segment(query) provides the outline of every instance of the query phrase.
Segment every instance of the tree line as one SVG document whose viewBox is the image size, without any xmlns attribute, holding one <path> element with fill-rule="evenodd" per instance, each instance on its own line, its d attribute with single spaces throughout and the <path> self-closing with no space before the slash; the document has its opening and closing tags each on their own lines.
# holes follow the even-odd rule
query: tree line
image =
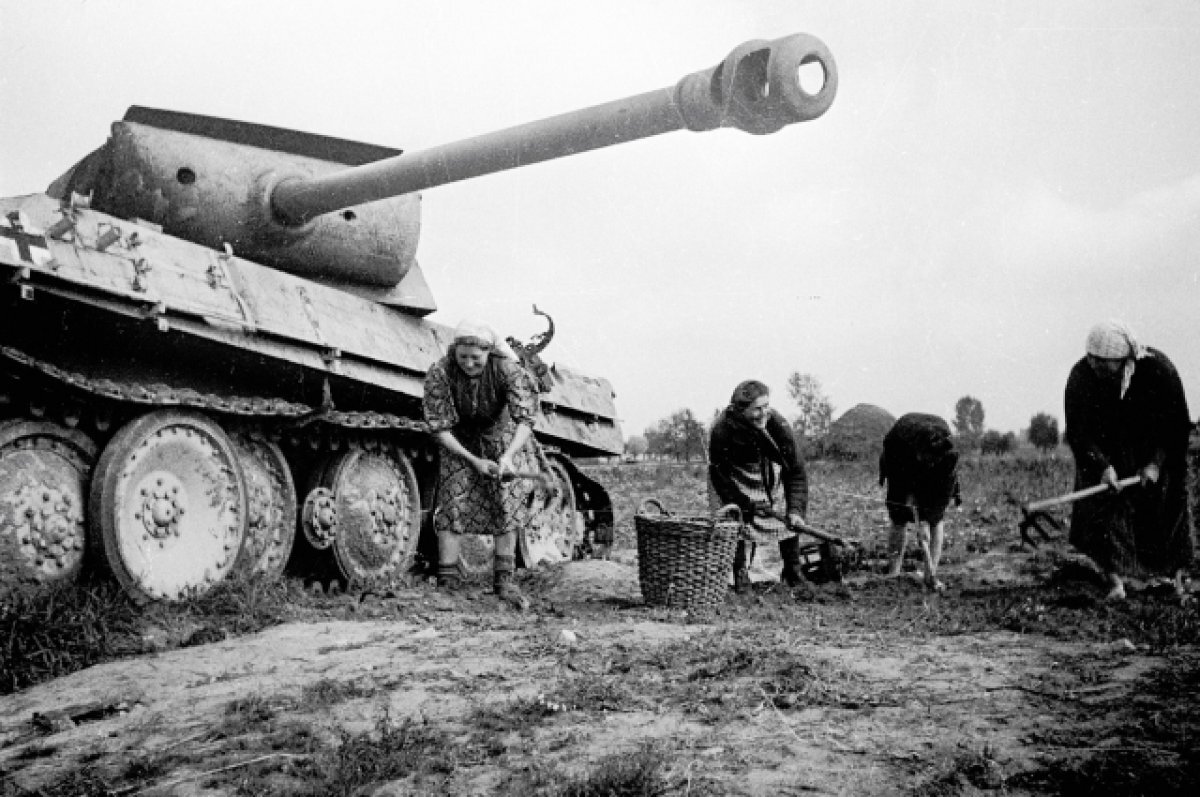
<svg viewBox="0 0 1200 797">
<path fill-rule="evenodd" d="M 640 435 L 632 435 L 626 441 L 625 454 L 630 457 L 690 461 L 706 459 L 709 431 L 722 410 L 716 410 L 707 424 L 699 420 L 691 409 L 680 409 L 649 427 Z M 796 435 L 810 455 L 821 453 L 833 423 L 834 406 L 815 376 L 795 371 L 787 379 L 788 396 L 796 407 L 791 414 L 783 407 L 776 406 L 790 421 Z M 966 394 L 956 402 L 952 424 L 959 449 L 965 452 L 978 451 L 985 455 L 1003 455 L 1014 450 L 1018 444 L 1017 434 L 986 429 L 984 406 L 978 398 Z M 1033 415 L 1024 434 L 1029 443 L 1044 453 L 1057 448 L 1062 440 L 1057 419 L 1044 411 Z"/>
<path fill-rule="evenodd" d="M 1012 432 L 1001 433 L 995 430 L 985 430 L 985 413 L 981 400 L 967 394 L 956 402 L 953 424 L 957 446 L 964 451 L 978 450 L 985 454 L 1001 455 L 1016 449 L 1018 437 Z M 1039 412 L 1032 417 L 1026 435 L 1030 443 L 1041 451 L 1046 452 L 1058 447 L 1061 440 L 1057 419 L 1047 413 Z"/>
</svg>

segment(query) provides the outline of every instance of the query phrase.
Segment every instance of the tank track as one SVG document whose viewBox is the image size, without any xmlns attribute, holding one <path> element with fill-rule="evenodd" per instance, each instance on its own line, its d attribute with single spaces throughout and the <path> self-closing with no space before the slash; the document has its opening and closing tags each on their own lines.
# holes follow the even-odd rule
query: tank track
<svg viewBox="0 0 1200 797">
<path fill-rule="evenodd" d="M 340 411 L 329 407 L 315 407 L 278 398 L 248 397 L 200 392 L 189 388 L 178 388 L 160 383 L 144 384 L 140 382 L 93 378 L 35 358 L 13 347 L 0 347 L 0 356 L 26 371 L 35 373 L 51 381 L 108 401 L 146 406 L 191 408 L 229 415 L 285 421 L 283 427 L 301 428 L 316 424 L 323 424 L 347 430 L 393 430 L 427 434 L 429 428 L 424 421 L 388 413 Z M 36 416 L 42 414 L 37 406 L 31 406 L 32 414 Z"/>
</svg>

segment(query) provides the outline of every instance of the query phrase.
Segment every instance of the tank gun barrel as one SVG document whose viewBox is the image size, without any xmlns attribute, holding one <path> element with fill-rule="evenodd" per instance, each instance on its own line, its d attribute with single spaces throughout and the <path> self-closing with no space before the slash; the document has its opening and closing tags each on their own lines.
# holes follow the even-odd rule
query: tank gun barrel
<svg viewBox="0 0 1200 797">
<path fill-rule="evenodd" d="M 817 118 L 828 109 L 837 91 L 837 70 L 831 53 L 820 40 L 805 33 L 777 39 L 748 41 L 735 49 L 719 65 L 685 76 L 673 86 L 417 152 L 407 153 L 317 177 L 285 177 L 275 184 L 268 198 L 275 219 L 288 227 L 302 225 L 320 215 L 348 207 L 682 129 L 700 132 L 729 126 L 757 135 L 773 133 L 790 124 Z M 801 69 L 816 64 L 821 68 L 821 85 L 814 94 L 801 85 Z"/>
</svg>

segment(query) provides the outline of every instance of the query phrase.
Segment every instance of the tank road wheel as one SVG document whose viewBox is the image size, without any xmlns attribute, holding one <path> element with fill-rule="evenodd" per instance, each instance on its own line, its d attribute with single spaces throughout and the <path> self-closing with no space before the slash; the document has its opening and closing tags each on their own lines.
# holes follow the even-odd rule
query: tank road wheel
<svg viewBox="0 0 1200 797">
<path fill-rule="evenodd" d="M 297 494 L 289 466 L 280 447 L 275 443 L 247 433 L 239 433 L 231 437 L 244 476 L 249 503 L 246 534 L 237 566 L 239 570 L 270 579 L 280 578 L 288 561 L 295 538 L 297 507 Z"/>
<path fill-rule="evenodd" d="M 576 549 L 583 541 L 583 522 L 576 510 L 575 497 L 567 470 L 556 458 L 548 457 L 552 480 L 550 484 L 538 485 L 533 492 L 532 503 L 533 516 L 529 527 L 520 535 L 519 542 L 520 552 L 526 567 L 532 568 L 542 562 L 555 563 L 573 560 Z"/>
<path fill-rule="evenodd" d="M 106 561 L 121 586 L 137 601 L 178 600 L 206 593 L 230 572 L 237 561 L 245 534 L 249 504 L 244 479 L 233 444 L 219 425 L 198 413 L 162 409 L 136 419 L 119 430 L 102 452 L 91 486 L 90 515 L 99 526 Z"/>
<path fill-rule="evenodd" d="M 50 585 L 71 582 L 81 570 L 86 550 L 84 514 L 87 486 L 96 456 L 96 445 L 83 433 L 53 423 L 17 420 L 0 422 L 0 595 L 29 586 Z"/>
<path fill-rule="evenodd" d="M 314 505 L 314 518 L 332 514 L 335 518 L 336 531 L 332 536 L 332 549 L 339 572 L 348 582 L 372 583 L 405 571 L 411 564 L 417 548 L 421 518 L 418 482 L 408 457 L 400 450 L 387 446 L 374 451 L 356 447 L 335 456 L 326 464 L 318 485 L 328 491 L 325 498 L 332 512 L 320 512 L 321 505 Z"/>
<path fill-rule="evenodd" d="M 325 550 L 331 547 L 336 536 L 338 528 L 338 513 L 336 495 L 326 487 L 314 487 L 307 495 L 301 515 L 301 523 L 305 542 L 315 551 Z"/>
</svg>

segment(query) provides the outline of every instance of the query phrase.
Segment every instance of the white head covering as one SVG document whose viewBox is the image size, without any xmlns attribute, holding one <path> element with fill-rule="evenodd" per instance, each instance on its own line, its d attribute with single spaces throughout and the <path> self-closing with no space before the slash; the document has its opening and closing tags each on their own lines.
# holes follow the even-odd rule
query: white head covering
<svg viewBox="0 0 1200 797">
<path fill-rule="evenodd" d="M 468 342 L 489 348 L 495 345 L 496 333 L 489 325 L 476 319 L 467 318 L 460 321 L 455 329 L 453 339 L 454 343 Z"/>
<path fill-rule="evenodd" d="M 477 319 L 466 318 L 460 321 L 454 332 L 453 344 L 466 343 L 490 349 L 494 354 L 516 360 L 516 355 L 508 344 L 502 340 L 491 326 Z"/>
<path fill-rule="evenodd" d="M 1138 360 L 1146 355 L 1146 347 L 1139 344 L 1132 330 L 1125 323 L 1115 320 L 1111 320 L 1095 325 L 1089 332 L 1086 343 L 1086 350 L 1089 355 L 1106 359 L 1125 359 L 1122 373 L 1121 396 L 1123 398 L 1128 388 Z"/>
</svg>

